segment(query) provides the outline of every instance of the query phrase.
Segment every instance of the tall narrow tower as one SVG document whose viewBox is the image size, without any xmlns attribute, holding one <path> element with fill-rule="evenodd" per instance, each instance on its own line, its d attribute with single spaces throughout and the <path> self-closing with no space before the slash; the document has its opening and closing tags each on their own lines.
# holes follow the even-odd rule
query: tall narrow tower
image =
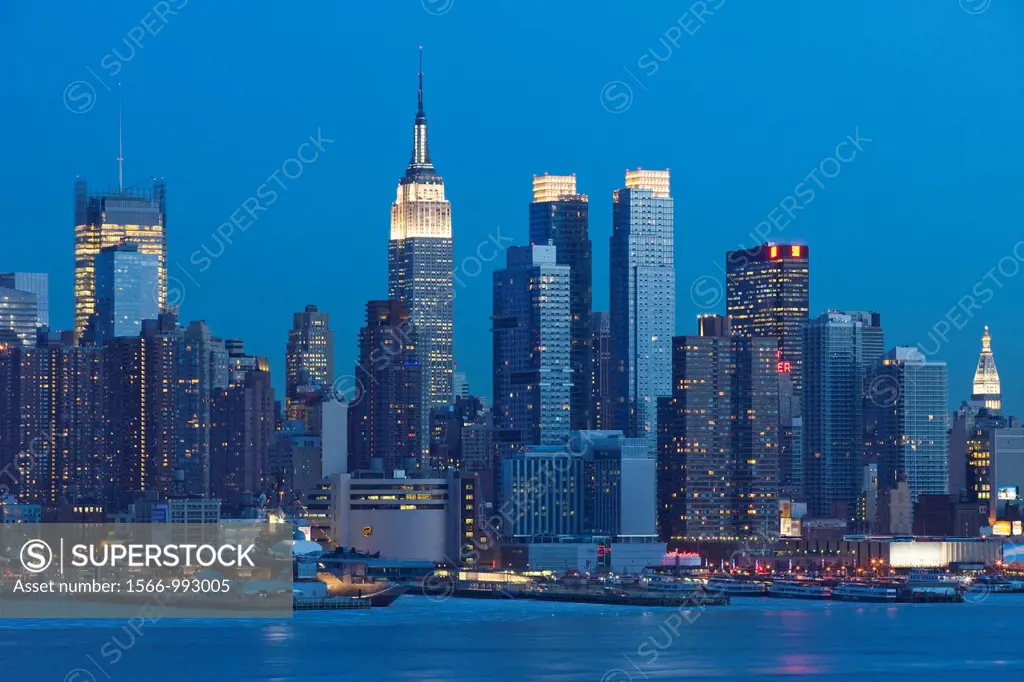
<svg viewBox="0 0 1024 682">
<path fill-rule="evenodd" d="M 613 233 L 610 240 L 610 291 L 612 428 L 624 430 L 628 436 L 646 438 L 653 453 L 657 446 L 657 398 L 672 394 L 672 340 L 675 316 L 674 231 L 674 203 L 670 193 L 669 170 L 636 170 L 626 172 L 626 186 L 613 193 Z"/>
<path fill-rule="evenodd" d="M 1001 412 L 1001 400 L 1000 381 L 991 347 L 991 339 L 988 326 L 986 324 L 982 340 L 982 348 L 973 382 L 973 391 L 972 400 L 984 402 L 985 407 L 997 414 Z"/>
<path fill-rule="evenodd" d="M 404 302 L 408 311 L 410 324 L 416 337 L 417 355 L 422 366 L 421 437 L 424 454 L 429 448 L 429 415 L 431 407 L 442 407 L 452 402 L 453 340 L 453 250 L 451 228 L 451 205 L 445 198 L 443 180 L 436 173 L 430 157 L 427 135 L 427 123 L 423 105 L 423 79 L 421 50 L 417 112 L 415 119 L 412 158 L 398 186 L 396 199 L 391 208 L 391 227 L 389 249 L 389 298 Z"/>
</svg>

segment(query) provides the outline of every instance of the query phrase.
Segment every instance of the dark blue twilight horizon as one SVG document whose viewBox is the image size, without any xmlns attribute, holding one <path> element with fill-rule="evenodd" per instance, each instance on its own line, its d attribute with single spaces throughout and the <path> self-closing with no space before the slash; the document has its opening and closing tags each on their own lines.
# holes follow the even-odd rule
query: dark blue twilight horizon
<svg viewBox="0 0 1024 682">
<path fill-rule="evenodd" d="M 366 300 L 386 297 L 390 203 L 410 155 L 416 103 L 417 46 L 424 46 L 424 102 L 431 129 L 430 152 L 451 201 L 456 270 L 455 359 L 477 393 L 490 395 L 491 270 L 504 264 L 502 257 L 480 264 L 474 260 L 480 242 L 526 243 L 532 175 L 576 173 L 579 190 L 590 197 L 590 233 L 594 246 L 594 310 L 607 310 L 611 197 L 628 168 L 670 168 L 676 207 L 677 334 L 694 333 L 697 312 L 723 312 L 724 253 L 767 239 L 813 245 L 811 316 L 830 308 L 880 311 L 888 346 L 916 344 L 949 367 L 951 403 L 968 398 L 984 325 L 990 325 L 1007 414 L 1024 406 L 1024 360 L 1009 352 L 1024 330 L 1016 303 L 1024 292 L 1018 190 L 1024 183 L 1024 141 L 1016 134 L 1023 107 L 1024 6 L 1012 0 L 802 1 L 781 3 L 721 0 L 627 4 L 605 0 L 554 3 L 451 0 L 404 0 L 395 3 L 126 1 L 115 3 L 8 3 L 0 8 L 0 49 L 8 66 L 0 115 L 5 215 L 0 270 L 48 272 L 53 327 L 70 328 L 73 317 L 73 182 L 80 174 L 96 189 L 117 186 L 118 99 L 123 96 L 124 184 L 146 187 L 154 175 L 167 179 L 169 273 L 184 321 L 203 318 L 218 336 L 244 339 L 249 352 L 269 356 L 279 393 L 291 314 L 311 302 L 330 313 L 339 375 L 354 358 Z M 215 233 L 235 215 L 244 227 Z M 246 201 L 262 192 L 261 211 Z"/>
</svg>

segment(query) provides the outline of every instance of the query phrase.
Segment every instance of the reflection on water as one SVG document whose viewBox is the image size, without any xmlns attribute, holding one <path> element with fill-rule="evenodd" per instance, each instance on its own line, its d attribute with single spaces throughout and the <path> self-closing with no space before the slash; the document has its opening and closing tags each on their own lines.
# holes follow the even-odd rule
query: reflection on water
<svg viewBox="0 0 1024 682">
<path fill-rule="evenodd" d="M 167 682 L 382 680 L 485 682 L 520 680 L 632 682 L 674 679 L 756 680 L 845 679 L 852 674 L 877 680 L 923 679 L 933 682 L 974 680 L 995 675 L 1020 677 L 1024 660 L 1014 638 L 1024 595 L 995 595 L 981 604 L 919 605 L 871 605 L 748 598 L 686 618 L 673 610 L 517 601 L 447 600 L 440 603 L 408 595 L 386 609 L 300 613 L 289 621 L 163 620 L 142 630 L 114 666 L 96 655 L 114 634 L 123 633 L 124 621 L 0 621 L 0 662 L 3 678 L 87 682 L 91 680 Z"/>
</svg>

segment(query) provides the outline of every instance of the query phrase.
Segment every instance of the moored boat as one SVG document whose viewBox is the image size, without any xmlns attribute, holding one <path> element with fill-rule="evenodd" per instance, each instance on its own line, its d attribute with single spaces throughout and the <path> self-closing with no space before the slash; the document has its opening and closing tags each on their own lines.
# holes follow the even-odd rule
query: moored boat
<svg viewBox="0 0 1024 682">
<path fill-rule="evenodd" d="M 831 599 L 841 601 L 878 602 L 896 602 L 898 595 L 897 587 L 891 585 L 849 582 L 840 584 L 831 590 Z"/>
<path fill-rule="evenodd" d="M 733 596 L 765 596 L 767 588 L 766 583 L 755 581 L 746 581 L 723 577 L 716 577 L 708 580 L 706 588 L 709 592 L 727 594 Z"/>
<path fill-rule="evenodd" d="M 829 599 L 832 589 L 827 585 L 811 581 L 790 580 L 774 581 L 767 589 L 767 596 L 777 597 L 811 599 Z"/>
</svg>

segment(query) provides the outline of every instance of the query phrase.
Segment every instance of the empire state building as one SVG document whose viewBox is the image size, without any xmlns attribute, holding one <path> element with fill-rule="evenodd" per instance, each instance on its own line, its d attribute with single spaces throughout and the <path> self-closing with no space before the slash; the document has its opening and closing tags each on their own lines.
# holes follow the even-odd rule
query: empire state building
<svg viewBox="0 0 1024 682">
<path fill-rule="evenodd" d="M 392 205 L 389 250 L 389 298 L 401 301 L 406 304 L 416 346 L 416 354 L 422 370 L 421 431 L 424 453 L 429 447 L 429 417 L 431 407 L 444 407 L 452 402 L 453 327 L 453 251 L 450 202 L 445 199 L 443 179 L 436 174 L 429 152 L 426 115 L 423 106 L 423 78 L 421 53 L 417 113 L 415 118 L 412 158 L 398 186 L 396 200 Z"/>
</svg>

